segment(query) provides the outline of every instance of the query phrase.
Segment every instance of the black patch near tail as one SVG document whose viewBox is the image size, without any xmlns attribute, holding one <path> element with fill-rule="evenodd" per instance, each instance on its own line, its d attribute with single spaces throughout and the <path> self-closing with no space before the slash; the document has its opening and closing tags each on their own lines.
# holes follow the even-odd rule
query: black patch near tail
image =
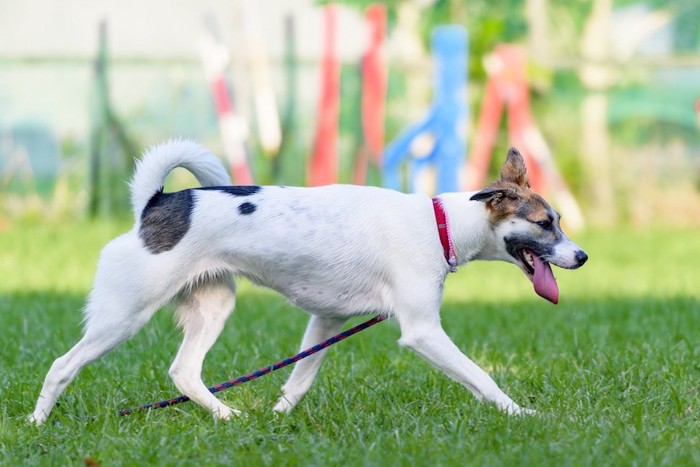
<svg viewBox="0 0 700 467">
<path fill-rule="evenodd" d="M 249 196 L 257 193 L 261 190 L 260 186 L 253 185 L 247 186 L 244 185 L 240 186 L 230 186 L 210 187 L 206 187 L 196 188 L 199 190 L 209 190 L 220 191 L 235 197 L 244 196 Z"/>
<path fill-rule="evenodd" d="M 168 251 L 175 247 L 190 229 L 193 204 L 192 190 L 185 190 L 173 193 L 163 193 L 162 189 L 150 199 L 141 215 L 141 223 L 139 235 L 144 242 L 145 247 L 153 254 L 157 254 Z"/>
</svg>

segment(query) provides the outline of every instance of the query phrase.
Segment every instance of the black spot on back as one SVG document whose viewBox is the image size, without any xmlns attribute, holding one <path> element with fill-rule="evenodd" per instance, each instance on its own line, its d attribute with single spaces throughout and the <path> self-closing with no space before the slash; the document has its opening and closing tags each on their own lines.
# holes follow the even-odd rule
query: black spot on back
<svg viewBox="0 0 700 467">
<path fill-rule="evenodd" d="M 230 195 L 235 197 L 244 196 L 249 196 L 257 193 L 262 190 L 260 186 L 250 185 L 252 186 L 232 186 L 210 187 L 206 187 L 196 188 L 199 190 L 208 190 L 219 191 Z"/>
<path fill-rule="evenodd" d="M 188 231 L 190 227 L 193 204 L 192 189 L 173 193 L 163 193 L 162 189 L 150 199 L 141 215 L 141 223 L 139 235 L 144 242 L 145 247 L 153 254 L 158 254 L 170 250 L 175 247 Z"/>
<path fill-rule="evenodd" d="M 258 207 L 254 204 L 249 202 L 245 202 L 240 205 L 239 205 L 238 209 L 240 214 L 245 215 L 252 214 L 257 208 Z"/>
</svg>

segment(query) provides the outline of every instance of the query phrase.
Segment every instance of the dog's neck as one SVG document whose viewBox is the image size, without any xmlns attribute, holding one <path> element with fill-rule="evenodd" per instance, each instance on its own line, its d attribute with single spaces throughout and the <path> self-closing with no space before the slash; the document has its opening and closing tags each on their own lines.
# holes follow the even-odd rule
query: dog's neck
<svg viewBox="0 0 700 467">
<path fill-rule="evenodd" d="M 489 249 L 490 235 L 490 229 L 488 212 L 483 202 L 473 201 L 469 199 L 474 193 L 446 193 L 438 196 L 449 220 L 449 230 L 457 261 L 457 265 L 461 266 L 472 260 L 482 258 L 485 251 Z"/>
</svg>

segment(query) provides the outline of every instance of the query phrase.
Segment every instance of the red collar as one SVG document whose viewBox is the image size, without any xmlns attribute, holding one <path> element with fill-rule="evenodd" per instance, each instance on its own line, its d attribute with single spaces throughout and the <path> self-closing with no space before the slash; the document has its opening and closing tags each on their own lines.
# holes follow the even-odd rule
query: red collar
<svg viewBox="0 0 700 467">
<path fill-rule="evenodd" d="M 432 200 L 436 219 L 439 236 L 444 252 L 445 258 L 448 263 L 450 268 L 450 272 L 456 272 L 457 268 L 457 262 L 449 230 L 449 225 L 446 213 L 439 198 L 433 198 Z"/>
</svg>

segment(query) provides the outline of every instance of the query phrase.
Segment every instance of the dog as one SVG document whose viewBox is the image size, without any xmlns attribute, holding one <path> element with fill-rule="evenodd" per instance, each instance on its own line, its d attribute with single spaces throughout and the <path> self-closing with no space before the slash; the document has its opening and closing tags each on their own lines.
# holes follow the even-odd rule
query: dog
<svg viewBox="0 0 700 467">
<path fill-rule="evenodd" d="M 401 329 L 399 344 L 408 347 L 467 388 L 479 399 L 493 403 L 508 414 L 534 413 L 510 399 L 484 371 L 458 349 L 440 325 L 440 307 L 446 274 L 474 260 L 502 260 L 519 266 L 534 285 L 536 293 L 557 304 L 558 289 L 549 263 L 571 270 L 584 265 L 588 256 L 561 231 L 558 212 L 529 188 L 524 160 L 517 150 L 511 149 L 496 181 L 477 193 L 446 193 L 435 198 L 374 187 L 336 185 L 308 188 L 273 186 L 234 186 L 218 158 L 198 144 L 190 141 L 172 141 L 149 149 L 138 163 L 131 185 L 135 222 L 132 230 L 109 242 L 101 252 L 93 286 L 84 311 L 84 336 L 64 355 L 55 360 L 47 374 L 30 421 L 38 425 L 46 420 L 59 396 L 82 368 L 136 334 L 165 303 L 176 301 L 176 319 L 185 336 L 168 373 L 178 390 L 222 420 L 238 412 L 212 395 L 200 378 L 204 356 L 215 342 L 235 304 L 235 277 L 243 277 L 281 293 L 295 306 L 305 309 L 311 316 L 300 347 L 308 348 L 338 333 L 350 317 L 371 313 L 394 318 Z M 325 351 L 297 362 L 273 410 L 288 413 L 308 391 L 319 370 Z M 195 176 L 202 187 L 169 193 L 162 191 L 166 176 L 176 167 L 184 167 Z"/>
</svg>

